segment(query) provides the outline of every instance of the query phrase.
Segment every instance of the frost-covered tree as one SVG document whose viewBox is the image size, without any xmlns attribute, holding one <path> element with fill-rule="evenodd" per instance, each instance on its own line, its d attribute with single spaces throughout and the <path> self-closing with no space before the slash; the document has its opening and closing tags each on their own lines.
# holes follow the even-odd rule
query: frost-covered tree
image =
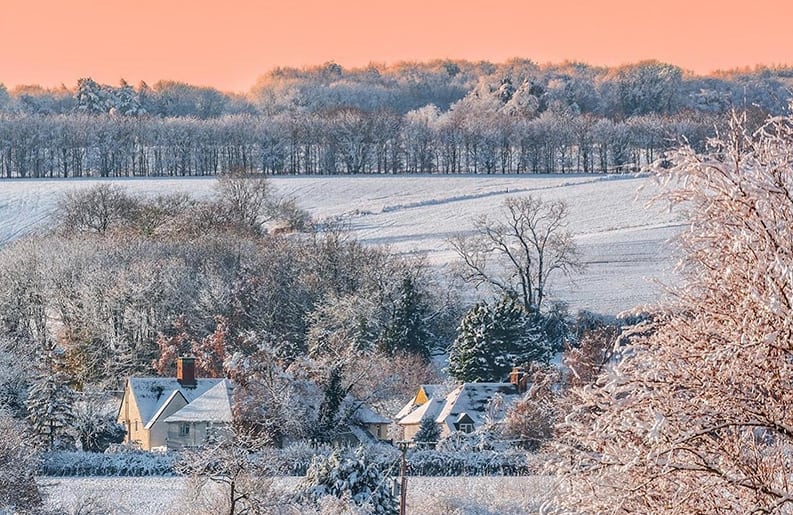
<svg viewBox="0 0 793 515">
<path fill-rule="evenodd" d="M 319 503 L 323 497 L 330 496 L 350 499 L 354 504 L 365 508 L 376 514 L 394 514 L 398 512 L 398 501 L 392 490 L 392 481 L 387 471 L 381 470 L 378 465 L 368 458 L 362 446 L 352 450 L 335 449 L 329 456 L 315 455 L 301 484 L 306 498 Z M 391 469 L 391 474 L 396 475 L 396 471 Z"/>
<path fill-rule="evenodd" d="M 434 448 L 439 441 L 441 436 L 440 428 L 438 426 L 433 417 L 425 417 L 421 419 L 418 431 L 414 434 L 413 441 L 417 447 L 423 449 L 430 448 L 430 449 Z"/>
<path fill-rule="evenodd" d="M 75 394 L 69 383 L 69 377 L 61 371 L 62 350 L 58 348 L 51 340 L 43 342 L 38 352 L 38 373 L 34 378 L 28 391 L 28 395 L 26 404 L 31 436 L 36 443 L 48 449 L 52 449 L 62 446 L 69 446 L 72 441 L 71 432 L 71 427 L 74 417 L 73 407 Z"/>
<path fill-rule="evenodd" d="M 124 187 L 107 184 L 99 184 L 90 188 L 76 190 L 65 194 L 58 204 L 58 221 L 65 231 L 105 233 L 112 228 L 130 226 L 136 218 L 140 208 L 140 201 L 125 191 Z"/>
<path fill-rule="evenodd" d="M 27 437 L 25 429 L 22 424 L 4 412 L 0 410 L 0 465 L 0 512 L 7 513 L 24 513 L 33 512 L 42 504 L 42 496 L 35 477 L 38 464 L 38 455 L 34 445 Z"/>
<path fill-rule="evenodd" d="M 448 373 L 457 380 L 467 382 L 486 382 L 502 380 L 512 367 L 532 362 L 547 362 L 552 354 L 552 348 L 542 327 L 542 318 L 528 314 L 521 302 L 508 294 L 495 303 L 480 302 L 468 311 L 460 323 L 457 336 L 450 349 Z"/>
<path fill-rule="evenodd" d="M 380 338 L 380 346 L 384 351 L 392 354 L 400 352 L 414 353 L 428 360 L 432 344 L 431 340 L 432 336 L 428 329 L 426 320 L 429 316 L 429 308 L 421 291 L 417 287 L 415 278 L 405 274 L 398 291 L 399 296 L 394 307 L 390 321 L 384 330 Z"/>
<path fill-rule="evenodd" d="M 557 368 L 551 365 L 534 366 L 529 373 L 528 389 L 521 398 L 507 409 L 502 423 L 499 428 L 502 438 L 516 442 L 518 446 L 531 450 L 537 450 L 552 438 L 554 427 L 562 415 L 560 380 L 560 374 Z"/>
<path fill-rule="evenodd" d="M 546 201 L 531 196 L 507 198 L 502 211 L 495 217 L 482 216 L 474 221 L 474 234 L 469 236 L 460 234 L 452 240 L 451 244 L 462 260 L 460 274 L 463 279 L 476 285 L 487 284 L 502 293 L 519 297 L 526 311 L 537 314 L 541 311 L 551 277 L 558 275 L 566 275 L 579 271 L 582 267 L 577 247 L 567 227 L 568 206 L 562 201 Z"/>
<path fill-rule="evenodd" d="M 112 444 L 122 443 L 126 433 L 125 426 L 116 422 L 117 413 L 118 409 L 114 400 L 100 394 L 84 393 L 82 398 L 74 402 L 73 417 L 71 425 L 77 440 L 80 444 L 83 451 L 90 452 L 103 452 Z"/>
<path fill-rule="evenodd" d="M 622 351 L 622 359 L 603 373 L 595 386 L 572 390 L 576 408 L 558 429 L 562 435 L 557 447 L 563 489 L 556 501 L 560 509 L 598 513 L 641 513 L 789 512 L 793 507 L 791 480 L 793 440 L 793 278 L 793 117 L 774 118 L 755 133 L 746 130 L 742 119 L 735 119 L 730 130 L 701 154 L 686 146 L 671 154 L 659 174 L 670 182 L 670 199 L 687 207 L 691 222 L 682 237 L 684 281 L 676 296 L 678 302 L 670 306 Z"/>
<path fill-rule="evenodd" d="M 191 489 L 191 507 L 207 513 L 245 514 L 250 513 L 268 513 L 285 500 L 280 498 L 272 489 L 272 472 L 269 468 L 269 464 L 260 452 L 269 443 L 258 435 L 232 424 L 232 426 L 210 432 L 207 442 L 200 447 L 186 450 L 181 453 L 175 467 L 177 471 L 189 478 L 188 485 Z"/>
</svg>

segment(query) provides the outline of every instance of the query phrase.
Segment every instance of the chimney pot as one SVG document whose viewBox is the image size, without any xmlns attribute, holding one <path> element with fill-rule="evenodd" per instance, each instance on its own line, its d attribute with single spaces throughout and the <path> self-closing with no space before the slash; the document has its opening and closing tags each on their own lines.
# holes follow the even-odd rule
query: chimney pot
<svg viewBox="0 0 793 515">
<path fill-rule="evenodd" d="M 195 388 L 197 385 L 195 378 L 195 358 L 191 356 L 181 356 L 177 358 L 177 380 L 183 388 Z"/>
</svg>

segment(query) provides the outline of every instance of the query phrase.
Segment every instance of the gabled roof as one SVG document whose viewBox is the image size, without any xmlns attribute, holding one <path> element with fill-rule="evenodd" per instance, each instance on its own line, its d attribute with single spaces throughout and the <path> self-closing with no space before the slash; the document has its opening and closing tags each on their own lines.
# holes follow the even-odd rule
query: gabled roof
<svg viewBox="0 0 793 515">
<path fill-rule="evenodd" d="M 189 404 L 224 379 L 212 379 L 201 378 L 196 380 L 196 386 L 192 388 L 185 388 L 173 377 L 130 377 L 127 384 L 131 394 L 135 399 L 143 425 L 147 426 L 152 420 L 156 420 L 154 416 L 161 410 L 166 401 L 170 400 L 174 392 L 179 392 Z"/>
<path fill-rule="evenodd" d="M 488 404 L 498 394 L 507 400 L 518 396 L 515 386 L 509 383 L 464 383 L 454 390 L 448 395 L 443 409 L 436 419 L 438 423 L 446 422 L 451 423 L 462 413 L 467 413 L 477 426 L 484 421 Z M 493 413 L 497 417 L 503 416 L 503 409 L 498 413 Z"/>
<path fill-rule="evenodd" d="M 181 409 L 165 419 L 165 423 L 180 422 L 201 422 L 224 423 L 231 423 L 232 419 L 232 399 L 233 387 L 230 381 L 224 379 Z"/>
<path fill-rule="evenodd" d="M 353 420 L 361 424 L 389 424 L 393 421 L 376 412 L 366 404 L 362 404 L 357 407 L 353 416 Z"/>
<path fill-rule="evenodd" d="M 177 398 L 181 398 L 183 402 L 188 403 L 187 399 L 184 396 L 179 390 L 174 390 L 168 397 L 164 402 L 162 402 L 158 410 L 144 426 L 145 429 L 150 429 L 172 402 Z"/>
<path fill-rule="evenodd" d="M 488 408 L 491 408 L 493 418 L 498 419 L 502 418 L 506 410 L 519 395 L 514 385 L 507 383 L 464 383 L 453 390 L 444 397 L 434 398 L 410 411 L 407 409 L 413 401 L 407 405 L 400 413 L 408 412 L 398 419 L 398 424 L 403 425 L 419 424 L 423 418 L 432 418 L 438 424 L 445 425 L 447 431 L 455 431 L 455 424 L 464 418 L 469 418 L 477 427 L 484 423 L 487 415 Z M 498 394 L 505 400 L 501 406 L 494 406 L 490 403 Z"/>
<path fill-rule="evenodd" d="M 441 398 L 440 399 L 434 398 L 420 406 L 398 421 L 399 425 L 419 424 L 423 418 L 427 417 L 435 419 L 444 407 L 445 399 Z"/>
<path fill-rule="evenodd" d="M 426 402 L 425 398 L 428 400 L 445 394 L 448 386 L 441 384 L 421 384 L 416 394 L 395 416 L 398 421 L 406 416 L 417 407 L 425 403 Z"/>
</svg>

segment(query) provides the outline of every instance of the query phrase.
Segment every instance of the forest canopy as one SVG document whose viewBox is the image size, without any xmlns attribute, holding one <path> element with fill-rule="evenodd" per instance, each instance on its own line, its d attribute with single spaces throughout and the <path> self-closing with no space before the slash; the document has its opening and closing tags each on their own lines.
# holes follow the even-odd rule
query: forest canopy
<svg viewBox="0 0 793 515">
<path fill-rule="evenodd" d="M 501 64 L 445 60 L 346 69 L 333 62 L 306 68 L 275 68 L 264 75 L 246 95 L 228 94 L 215 89 L 176 82 L 105 85 L 83 77 L 74 87 L 46 88 L 22 85 L 9 91 L 0 84 L 0 177 L 142 176 L 214 175 L 233 170 L 279 174 L 608 172 L 631 170 L 649 163 L 684 140 L 699 150 L 723 123 L 724 114 L 732 110 L 747 111 L 753 124 L 786 111 L 793 84 L 792 68 L 760 68 L 700 77 L 672 65 L 651 60 L 610 69 L 575 62 L 540 66 L 529 60 L 515 59 Z"/>
</svg>

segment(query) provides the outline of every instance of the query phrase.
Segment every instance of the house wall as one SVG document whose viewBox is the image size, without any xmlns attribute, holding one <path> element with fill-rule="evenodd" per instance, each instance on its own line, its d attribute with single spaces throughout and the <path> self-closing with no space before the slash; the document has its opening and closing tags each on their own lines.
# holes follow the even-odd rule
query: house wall
<svg viewBox="0 0 793 515">
<path fill-rule="evenodd" d="M 388 429 L 388 424 L 366 424 L 366 428 L 370 434 L 379 440 L 385 441 L 389 440 Z"/>
<path fill-rule="evenodd" d="M 144 425 L 141 420 L 139 409 L 127 383 L 123 396 L 118 418 L 118 422 L 124 425 L 127 430 L 125 441 L 128 443 L 137 442 L 145 449 L 151 448 L 147 445 L 149 440 L 148 430 L 144 429 Z"/>
<path fill-rule="evenodd" d="M 158 447 L 165 446 L 168 433 L 168 425 L 163 421 L 168 417 L 173 414 L 188 404 L 181 395 L 176 395 L 165 408 L 155 423 L 150 427 L 149 431 L 148 446 L 143 448 L 149 450 L 153 447 Z"/>
<path fill-rule="evenodd" d="M 403 429 L 403 439 L 406 441 L 412 440 L 419 429 L 419 424 L 406 424 L 402 425 Z"/>
<path fill-rule="evenodd" d="M 204 442 L 206 438 L 207 430 L 207 422 L 169 422 L 167 425 L 167 434 L 165 446 L 169 449 L 180 449 L 186 447 L 194 447 Z M 189 433 L 185 435 L 180 434 L 180 428 L 185 424 L 189 426 Z"/>
<path fill-rule="evenodd" d="M 167 448 L 177 450 L 186 447 L 193 447 L 202 445 L 207 439 L 208 434 L 211 429 L 216 437 L 222 437 L 231 436 L 230 431 L 225 424 L 214 424 L 210 422 L 199 421 L 187 423 L 190 428 L 188 435 L 184 435 L 180 434 L 180 428 L 184 422 L 173 422 L 167 423 L 167 431 L 166 444 Z"/>
</svg>

